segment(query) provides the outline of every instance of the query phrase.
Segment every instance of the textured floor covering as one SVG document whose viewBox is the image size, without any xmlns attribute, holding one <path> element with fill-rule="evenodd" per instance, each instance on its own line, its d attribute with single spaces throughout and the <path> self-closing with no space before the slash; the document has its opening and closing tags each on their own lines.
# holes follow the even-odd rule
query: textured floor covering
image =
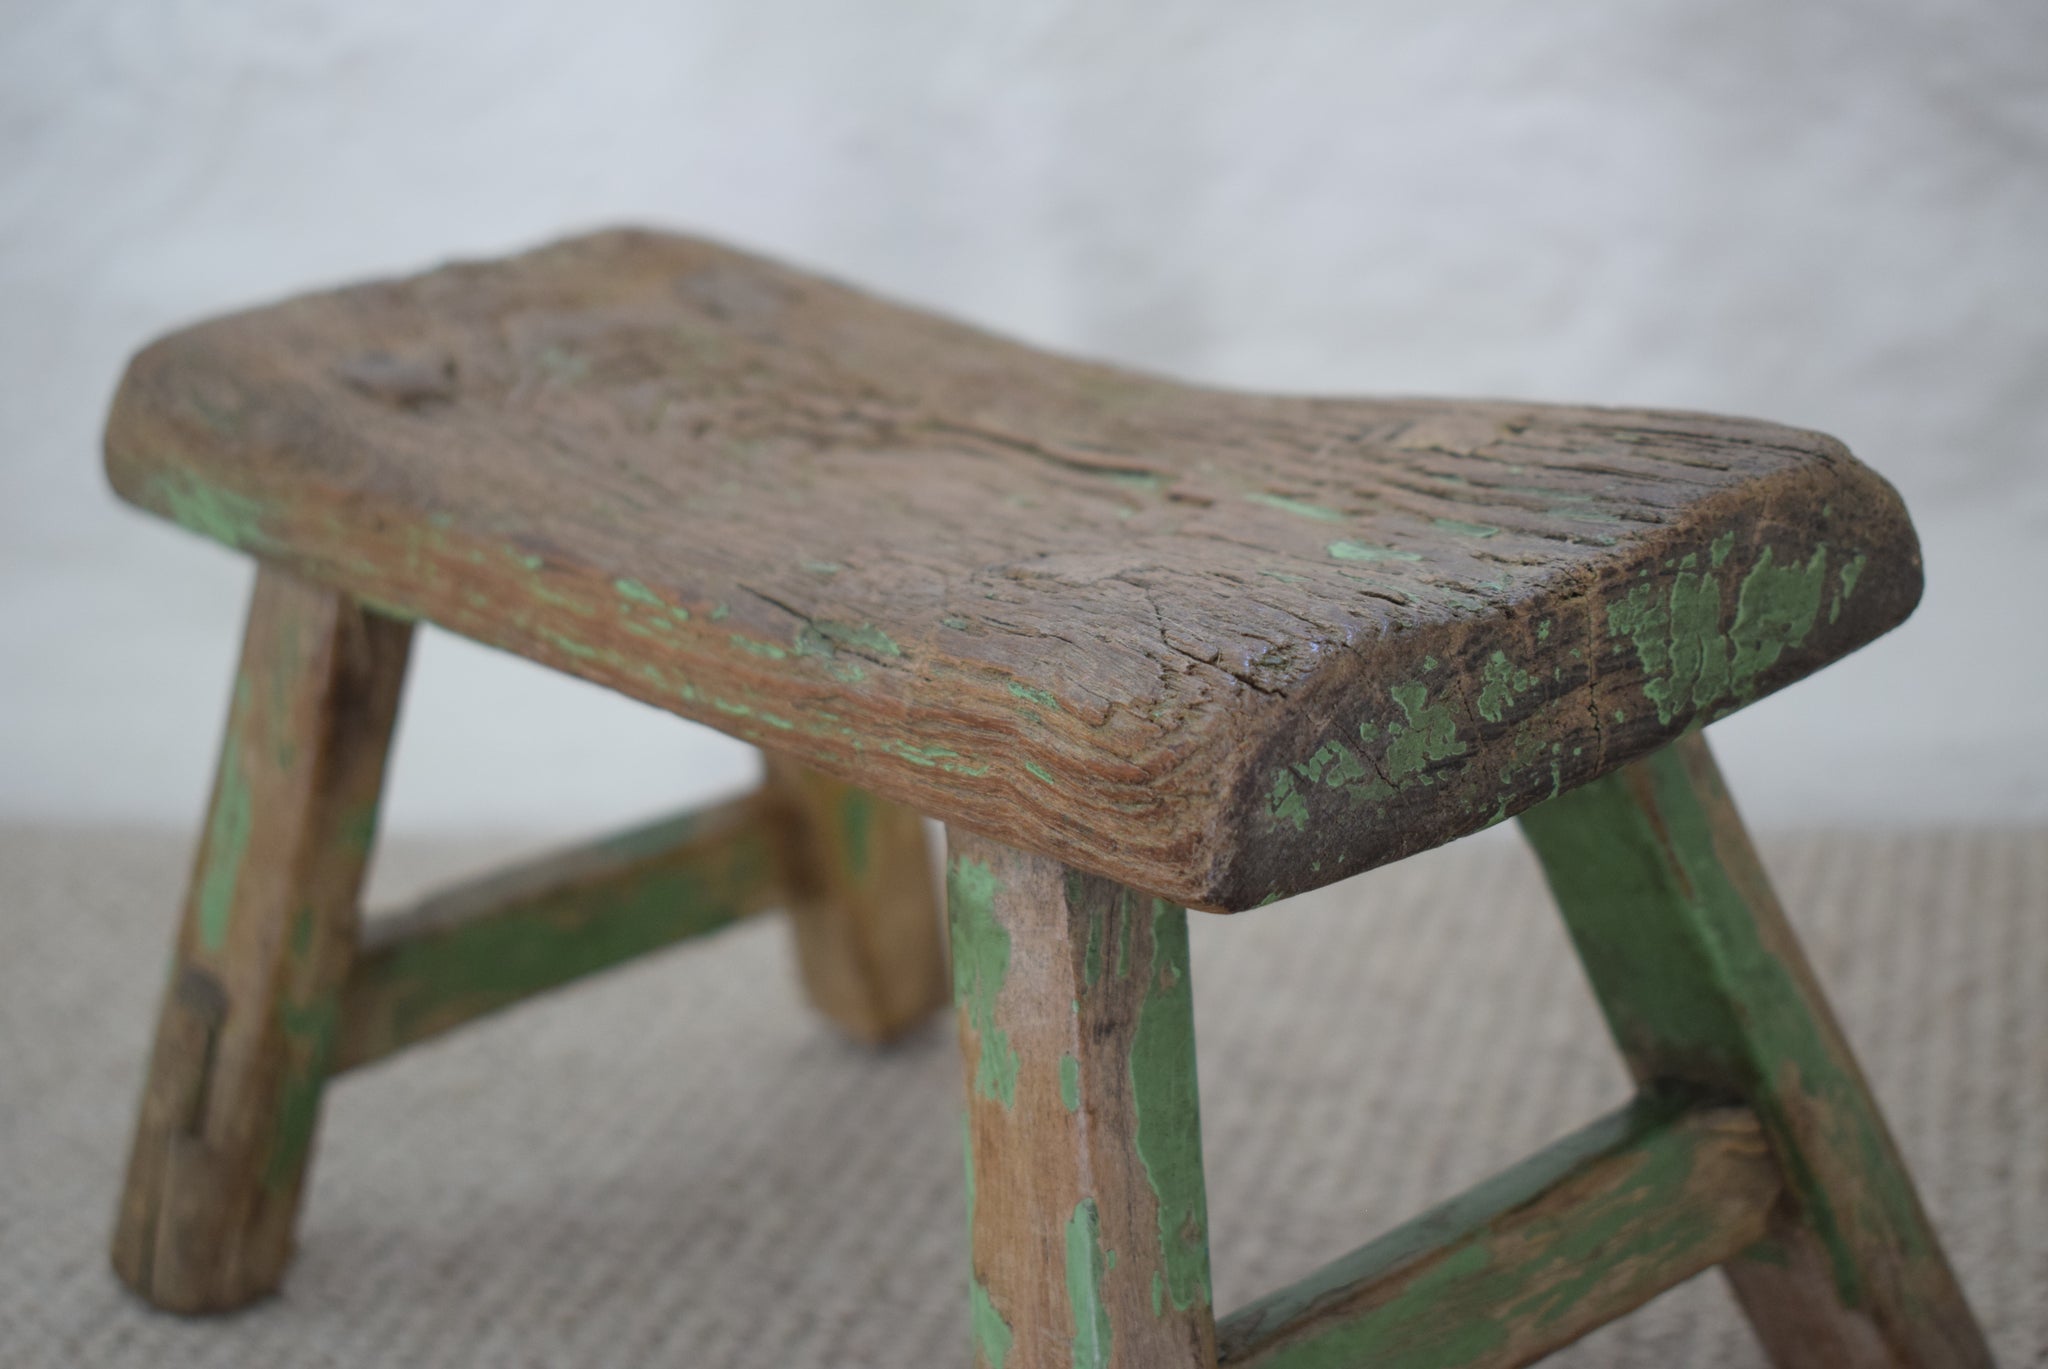
<svg viewBox="0 0 2048 1369">
<path fill-rule="evenodd" d="M 285 1295 L 236 1318 L 188 1322 L 152 1313 L 118 1289 L 102 1255 L 185 847 L 154 835 L 0 831 L 0 1362 L 21 1369 L 209 1366 L 762 1367 L 950 1365 L 966 1363 L 956 1065 L 948 1026 L 878 1056 L 839 1043 L 798 1001 L 775 920 L 651 959 L 346 1079 L 332 1092 L 297 1263 Z M 1226 1308 L 1310 1268 L 1623 1100 L 1626 1085 L 1525 852 L 1510 840 L 1464 844 L 1237 921 L 1194 917 L 1198 1021 L 1217 1296 Z M 2048 833 L 1798 837 L 1766 843 L 1771 866 L 1864 1058 L 2005 1369 L 2048 1364 Z M 1709 1275 L 1553 1360 L 1574 1366 L 1762 1366 L 1725 1290 Z M 388 895 L 487 856 L 489 848 L 396 848 L 377 875 Z"/>
</svg>

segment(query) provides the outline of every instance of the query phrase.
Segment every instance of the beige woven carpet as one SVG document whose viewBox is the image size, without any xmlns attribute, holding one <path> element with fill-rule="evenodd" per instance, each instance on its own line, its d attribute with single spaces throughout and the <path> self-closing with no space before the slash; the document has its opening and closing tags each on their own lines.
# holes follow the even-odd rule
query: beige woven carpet
<svg viewBox="0 0 2048 1369">
<path fill-rule="evenodd" d="M 234 1318 L 188 1322 L 150 1312 L 117 1288 L 102 1254 L 185 851 L 168 838 L 12 831 L 0 844 L 0 1362 L 10 1366 L 682 1367 L 964 1365 L 966 1359 L 956 1067 L 948 1023 L 882 1055 L 841 1044 L 796 997 L 776 920 L 656 957 L 344 1080 L 332 1093 L 294 1275 L 282 1297 Z M 1195 970 L 1217 1298 L 1225 1308 L 1299 1274 L 1622 1101 L 1626 1085 L 1526 855 L 1512 840 L 1471 842 L 1234 922 L 1196 917 Z M 1766 851 L 2006 1367 L 2048 1365 L 2048 833 L 1775 840 Z M 1583 1366 L 1761 1366 L 1731 1299 L 1710 1275 L 1572 1348 L 1555 1362 Z M 400 893 L 486 851 L 398 848 L 378 872 L 383 893 Z"/>
</svg>

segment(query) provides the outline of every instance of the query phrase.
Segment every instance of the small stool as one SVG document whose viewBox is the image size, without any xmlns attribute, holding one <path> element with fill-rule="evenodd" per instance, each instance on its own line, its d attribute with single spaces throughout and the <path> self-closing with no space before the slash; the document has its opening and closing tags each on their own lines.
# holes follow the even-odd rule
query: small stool
<svg viewBox="0 0 2048 1369">
<path fill-rule="evenodd" d="M 1779 1366 L 1988 1366 L 1989 1355 L 1889 1136 L 1724 790 L 1698 729 L 1893 628 L 1920 595 L 1918 544 L 1896 493 L 1827 436 L 1752 421 L 1532 404 L 1338 400 L 1225 393 L 1048 355 L 700 240 L 610 231 L 511 258 L 300 298 L 171 335 L 133 360 L 109 419 L 106 466 L 123 498 L 255 557 L 260 565 L 222 757 L 175 953 L 113 1249 L 120 1276 L 157 1306 L 196 1313 L 240 1306 L 280 1283 L 326 1081 L 528 995 L 775 905 L 792 912 L 804 984 L 823 1014 L 866 1041 L 900 1034 L 947 995 L 919 812 L 948 823 L 952 986 L 965 1062 L 972 1344 L 986 1369 L 1522 1365 L 1718 1264 Z M 1335 881 L 1520 814 L 1641 1093 L 1634 1103 L 1309 1277 L 1218 1321 L 1212 1309 L 1184 908 L 1242 911 Z M 741 737 L 769 753 L 758 793 L 460 889 L 362 932 L 357 903 L 412 624 L 422 619 Z"/>
</svg>

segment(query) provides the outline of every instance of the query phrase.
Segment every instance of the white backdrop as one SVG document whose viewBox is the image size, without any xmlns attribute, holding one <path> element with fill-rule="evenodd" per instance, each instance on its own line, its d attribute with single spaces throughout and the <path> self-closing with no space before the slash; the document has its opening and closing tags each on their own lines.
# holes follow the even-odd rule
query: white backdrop
<svg viewBox="0 0 2048 1369">
<path fill-rule="evenodd" d="M 2048 635 L 2041 627 L 2048 484 L 2048 8 L 2006 0 L 1610 0 L 1573 4 L 1226 3 L 957 5 L 798 0 L 431 4 L 428 0 L 0 0 L 0 810 L 0 816 L 193 823 L 211 766 L 248 574 L 238 558 L 116 507 L 97 474 L 98 420 L 127 351 L 167 326 L 297 289 L 523 245 L 575 228 L 628 219 L 698 229 L 1046 343 L 1246 387 L 1482 394 L 1727 410 L 1828 429 L 1901 486 L 1922 528 L 1931 583 L 1919 615 L 1891 639 L 1714 730 L 1753 817 L 1813 823 L 2048 819 Z M 745 780 L 751 753 L 704 731 L 430 632 L 406 704 L 390 819 L 396 827 L 583 829 Z"/>
</svg>

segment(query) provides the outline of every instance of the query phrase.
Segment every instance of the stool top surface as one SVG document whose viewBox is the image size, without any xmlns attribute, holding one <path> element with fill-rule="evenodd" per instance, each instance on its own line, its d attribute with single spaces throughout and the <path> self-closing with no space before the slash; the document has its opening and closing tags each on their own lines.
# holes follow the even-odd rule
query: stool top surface
<svg viewBox="0 0 2048 1369">
<path fill-rule="evenodd" d="M 110 479 L 127 500 L 396 615 L 430 621 L 801 759 L 929 813 L 1196 907 L 1237 909 L 1310 888 L 1472 831 L 1644 754 L 1849 652 L 1903 620 L 1921 590 L 1917 540 L 1894 491 L 1827 436 L 1761 422 L 1678 413 L 1495 402 L 1336 399 L 1228 393 L 1056 356 L 698 239 L 612 230 L 501 260 L 302 297 L 179 331 L 140 352 L 124 377 L 105 434 Z"/>
</svg>

